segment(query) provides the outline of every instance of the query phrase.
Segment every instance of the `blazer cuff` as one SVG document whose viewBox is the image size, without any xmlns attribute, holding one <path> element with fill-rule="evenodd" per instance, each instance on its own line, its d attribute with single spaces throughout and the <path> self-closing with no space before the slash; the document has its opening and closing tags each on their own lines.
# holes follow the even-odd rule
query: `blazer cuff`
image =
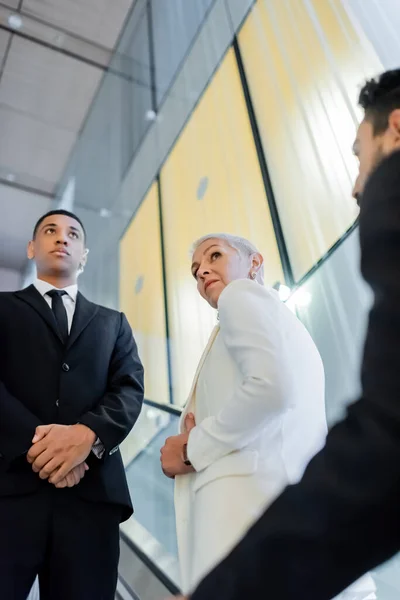
<svg viewBox="0 0 400 600">
<path fill-rule="evenodd" d="M 187 446 L 187 456 L 196 472 L 199 472 L 205 469 L 217 460 L 230 452 L 230 448 L 214 439 L 210 439 L 207 433 L 199 426 L 197 426 L 190 431 Z"/>
<path fill-rule="evenodd" d="M 98 436 L 92 448 L 92 452 L 99 460 L 103 457 L 105 450 L 105 448 Z"/>
<path fill-rule="evenodd" d="M 79 422 L 88 427 L 96 434 L 96 441 L 92 449 L 96 444 L 99 439 L 104 449 L 102 456 L 102 458 L 111 455 L 119 449 L 119 445 L 118 443 L 113 446 L 113 440 L 109 439 L 110 435 L 107 435 L 107 430 L 109 430 L 109 425 L 105 423 L 103 419 L 89 412 L 82 416 L 79 420 Z M 96 452 L 91 452 L 94 453 L 96 456 Z"/>
</svg>

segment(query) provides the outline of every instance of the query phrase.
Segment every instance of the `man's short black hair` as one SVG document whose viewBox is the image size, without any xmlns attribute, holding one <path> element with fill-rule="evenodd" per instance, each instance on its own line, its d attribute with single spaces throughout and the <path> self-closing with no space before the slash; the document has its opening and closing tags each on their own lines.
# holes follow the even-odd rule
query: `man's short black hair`
<svg viewBox="0 0 400 600">
<path fill-rule="evenodd" d="M 46 218 L 55 215 L 63 215 L 72 218 L 78 222 L 82 228 L 84 236 L 86 240 L 86 231 L 84 226 L 81 220 L 73 213 L 69 211 L 61 209 L 57 209 L 48 212 L 41 217 L 36 224 L 34 228 L 33 235 L 33 239 L 35 239 L 36 235 L 41 224 Z"/>
<path fill-rule="evenodd" d="M 400 108 L 400 69 L 385 71 L 379 78 L 368 80 L 361 90 L 359 97 L 359 104 L 364 109 L 366 119 L 372 124 L 374 135 L 378 135 L 384 132 L 388 127 L 388 119 L 390 114 L 395 110 Z"/>
</svg>

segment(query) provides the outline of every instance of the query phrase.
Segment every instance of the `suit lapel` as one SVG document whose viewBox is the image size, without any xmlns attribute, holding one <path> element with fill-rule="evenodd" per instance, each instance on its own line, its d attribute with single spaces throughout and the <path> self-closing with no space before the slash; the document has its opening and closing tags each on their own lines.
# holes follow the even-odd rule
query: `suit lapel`
<svg viewBox="0 0 400 600">
<path fill-rule="evenodd" d="M 196 390 L 197 383 L 203 366 L 206 359 L 213 345 L 220 328 L 218 324 L 214 328 L 210 336 L 209 340 L 200 360 L 195 374 L 190 392 L 188 398 L 188 400 L 182 413 L 180 423 L 180 427 L 183 432 L 184 429 L 184 422 L 185 418 L 189 411 L 194 411 L 194 406 Z"/>
<path fill-rule="evenodd" d="M 83 331 L 89 324 L 96 314 L 98 310 L 98 306 L 88 301 L 83 295 L 78 292 L 74 316 L 70 333 L 67 343 L 67 349 L 69 349 L 75 342 Z"/>
<path fill-rule="evenodd" d="M 15 293 L 16 296 L 31 306 L 44 320 L 54 333 L 59 340 L 63 342 L 53 313 L 43 296 L 38 292 L 34 285 L 30 285 L 29 287 Z"/>
</svg>

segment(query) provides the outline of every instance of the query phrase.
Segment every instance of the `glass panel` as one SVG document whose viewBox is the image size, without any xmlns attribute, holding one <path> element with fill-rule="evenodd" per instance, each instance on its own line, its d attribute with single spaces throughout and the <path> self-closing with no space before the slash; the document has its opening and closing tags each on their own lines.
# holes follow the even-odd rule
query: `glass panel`
<svg viewBox="0 0 400 600">
<path fill-rule="evenodd" d="M 296 309 L 299 316 L 309 330 L 317 345 L 324 363 L 326 379 L 326 407 L 328 423 L 331 426 L 343 417 L 348 404 L 359 398 L 360 390 L 360 360 L 365 334 L 368 311 L 372 303 L 372 293 L 361 277 L 359 267 L 359 248 L 358 231 L 356 229 L 303 285 L 288 302 L 292 309 Z M 400 591 L 400 581 L 399 577 L 400 555 L 396 557 L 371 573 L 377 586 L 376 597 L 380 600 L 398 600 Z"/>
<path fill-rule="evenodd" d="M 121 169 L 119 149 L 121 145 L 121 118 L 120 105 L 121 79 L 117 75 L 109 73 L 102 81 L 98 93 L 92 106 L 80 138 L 77 144 L 69 175 L 75 177 L 75 187 L 74 204 L 97 211 L 103 208 L 108 209 L 115 196 L 121 181 Z"/>
<path fill-rule="evenodd" d="M 124 174 L 152 121 L 152 94 L 150 70 L 150 57 L 148 15 L 145 2 L 139 2 L 125 30 L 118 48 L 118 52 L 112 66 L 122 73 L 121 84 L 122 88 L 120 116 L 122 127 L 122 157 L 121 164 L 122 174 Z"/>
<path fill-rule="evenodd" d="M 202 235 L 215 231 L 225 231 L 245 236 L 258 246 L 265 259 L 267 284 L 283 280 L 281 265 L 255 147 L 235 58 L 231 49 L 224 60 L 163 167 L 161 174 L 168 299 L 170 313 L 169 318 L 171 341 L 174 401 L 181 405 L 185 402 L 197 364 L 210 332 L 216 320 L 216 314 L 198 294 L 190 269 L 190 249 L 193 242 Z"/>
<path fill-rule="evenodd" d="M 289 306 L 297 309 L 297 313 L 310 332 L 321 354 L 324 364 L 326 379 L 326 407 L 328 423 L 331 425 L 343 417 L 346 405 L 357 398 L 359 390 L 360 357 L 364 340 L 367 312 L 371 303 L 371 293 L 361 278 L 359 270 L 359 242 L 357 228 L 341 245 L 307 280 L 288 302 Z"/>
<path fill-rule="evenodd" d="M 153 184 L 122 239 L 120 245 L 120 305 L 132 327 L 139 351 L 140 356 L 145 368 L 145 398 L 161 403 L 169 403 L 166 335 L 163 280 L 161 255 L 160 229 L 157 186 Z"/>
<path fill-rule="evenodd" d="M 196 0 L 196 2 L 189 2 L 185 0 L 151 0 L 152 12 L 153 34 L 157 105 L 160 105 L 195 36 L 201 25 L 208 9 L 214 0 Z"/>
<path fill-rule="evenodd" d="M 173 493 L 174 495 L 174 482 L 163 475 L 160 464 L 160 449 L 164 444 L 166 438 L 177 433 L 179 416 L 145 405 L 135 428 L 122 445 L 122 451 L 128 483 L 135 509 L 135 513 L 128 522 L 122 524 L 121 528 L 141 549 L 175 584 L 179 587 L 179 574 L 175 519 Z"/>
<path fill-rule="evenodd" d="M 365 2 L 365 0 L 344 0 L 344 6 L 348 13 L 350 18 L 360 23 L 380 58 L 385 69 L 397 69 L 399 65 L 400 43 L 398 32 L 400 28 L 400 6 L 398 0 L 376 0 L 373 2 Z"/>
<path fill-rule="evenodd" d="M 295 2 L 276 0 L 258 0 L 239 34 L 239 42 L 277 203 L 295 278 L 299 280 L 343 234 L 354 221 L 358 209 L 349 200 L 356 173 L 356 164 L 351 151 L 359 115 L 356 108 L 358 87 L 363 80 L 381 70 L 381 65 L 372 48 L 352 25 L 340 1 L 299 0 Z"/>
</svg>

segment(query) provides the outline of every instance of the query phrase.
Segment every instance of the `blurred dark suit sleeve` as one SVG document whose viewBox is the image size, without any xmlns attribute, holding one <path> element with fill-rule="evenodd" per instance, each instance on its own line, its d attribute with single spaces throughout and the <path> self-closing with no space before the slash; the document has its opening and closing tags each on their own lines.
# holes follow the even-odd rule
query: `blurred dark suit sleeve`
<svg viewBox="0 0 400 600">
<path fill-rule="evenodd" d="M 37 426 L 42 425 L 41 421 L 23 405 L 20 401 L 10 394 L 4 384 L 0 380 L 0 458 L 4 458 L 6 461 L 11 462 L 16 458 L 26 453 L 30 448 L 32 444 L 32 440 Z"/>
<path fill-rule="evenodd" d="M 350 407 L 346 418 L 329 432 L 325 448 L 310 462 L 300 483 L 288 487 L 252 528 L 243 540 L 221 564 L 201 583 L 191 600 L 241 600 L 245 598 L 264 598 L 274 600 L 329 600 L 364 573 L 394 555 L 400 548 L 400 152 L 396 152 L 384 161 L 369 179 L 362 201 L 360 225 L 363 276 L 374 292 L 375 300 L 370 314 L 362 368 L 362 398 Z"/>
</svg>

